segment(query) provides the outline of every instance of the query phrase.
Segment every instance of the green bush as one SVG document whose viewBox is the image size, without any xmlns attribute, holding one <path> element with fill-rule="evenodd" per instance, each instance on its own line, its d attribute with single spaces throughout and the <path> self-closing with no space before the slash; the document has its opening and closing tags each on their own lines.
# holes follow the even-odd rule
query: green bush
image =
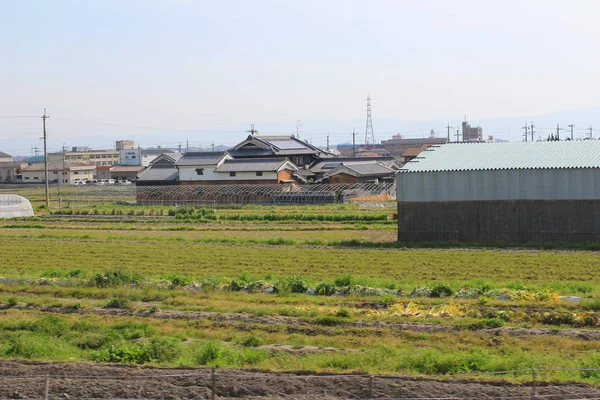
<svg viewBox="0 0 600 400">
<path fill-rule="evenodd" d="M 119 270 L 110 270 L 103 273 L 96 274 L 91 278 L 89 282 L 90 286 L 98 287 L 101 288 L 114 287 L 127 284 L 134 284 L 139 282 L 142 280 L 142 276 L 138 274 L 133 273 L 129 273 Z"/>
<path fill-rule="evenodd" d="M 321 282 L 321 283 L 317 285 L 315 289 L 315 293 L 318 295 L 330 296 L 336 293 L 337 289 L 336 285 L 332 283 L 326 282 Z"/>
<path fill-rule="evenodd" d="M 129 300 L 125 298 L 117 297 L 119 298 L 114 298 L 110 300 L 106 303 L 105 308 L 127 309 L 131 307 L 131 304 Z"/>
<path fill-rule="evenodd" d="M 342 324 L 346 321 L 344 319 L 338 316 L 319 316 L 314 319 L 313 322 L 318 325 L 327 326 L 333 326 Z"/>
<path fill-rule="evenodd" d="M 43 333 L 53 337 L 59 337 L 63 336 L 68 333 L 70 328 L 70 324 L 64 319 L 53 315 L 43 316 L 32 325 L 32 330 L 39 333 Z"/>
<path fill-rule="evenodd" d="M 252 334 L 251 335 L 242 340 L 241 343 L 243 346 L 250 347 L 257 347 L 261 345 L 263 341 L 262 340 L 259 336 Z"/>
<path fill-rule="evenodd" d="M 355 283 L 355 279 L 352 275 L 348 274 L 343 276 L 337 277 L 334 281 L 335 285 L 339 287 L 346 287 L 351 285 Z"/>
<path fill-rule="evenodd" d="M 431 288 L 431 292 L 430 297 L 434 297 L 438 298 L 445 297 L 449 297 L 453 295 L 454 291 L 449 285 L 445 284 L 437 284 Z"/>
<path fill-rule="evenodd" d="M 351 314 L 349 309 L 344 307 L 341 307 L 335 314 L 336 316 L 342 318 L 346 318 L 350 317 Z"/>
<path fill-rule="evenodd" d="M 294 275 L 294 276 L 286 279 L 282 279 L 277 282 L 274 287 L 277 292 L 303 293 L 305 293 L 309 288 L 308 282 L 300 277 Z"/>
<path fill-rule="evenodd" d="M 194 356 L 194 360 L 197 364 L 202 365 L 206 365 L 214 362 L 220 357 L 223 352 L 223 347 L 221 343 L 217 342 L 209 342 L 202 347 Z"/>
</svg>

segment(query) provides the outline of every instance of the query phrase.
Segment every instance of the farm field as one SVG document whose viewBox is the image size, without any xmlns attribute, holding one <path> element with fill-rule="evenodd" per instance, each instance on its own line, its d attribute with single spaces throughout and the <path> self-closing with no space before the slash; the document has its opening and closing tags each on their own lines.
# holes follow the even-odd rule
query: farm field
<svg viewBox="0 0 600 400">
<path fill-rule="evenodd" d="M 387 212 L 349 205 L 300 207 L 272 206 L 205 211 L 196 210 L 169 216 L 169 208 L 157 218 L 141 219 L 157 213 L 147 206 L 120 214 L 136 206 L 104 205 L 86 215 L 52 215 L 41 208 L 38 218 L 0 221 L 0 356 L 5 359 L 107 363 L 186 368 L 214 367 L 275 372 L 348 373 L 424 376 L 447 380 L 457 374 L 484 373 L 477 379 L 510 381 L 518 385 L 530 379 L 532 369 L 541 370 L 538 380 L 557 383 L 580 382 L 600 387 L 600 342 L 600 253 L 593 251 L 480 248 L 393 248 L 396 232 L 390 216 L 370 218 Z M 221 215 L 259 215 L 263 214 L 287 215 L 284 219 L 222 219 Z M 314 215 L 342 215 L 337 220 L 318 220 Z M 513 370 L 517 371 L 500 377 L 485 373 Z M 303 215 L 302 220 L 293 221 L 294 212 Z"/>
</svg>

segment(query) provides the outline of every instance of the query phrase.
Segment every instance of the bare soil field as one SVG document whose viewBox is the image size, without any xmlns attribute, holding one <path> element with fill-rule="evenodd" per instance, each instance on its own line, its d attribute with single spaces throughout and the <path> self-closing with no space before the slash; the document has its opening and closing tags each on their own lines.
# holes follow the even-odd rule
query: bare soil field
<svg viewBox="0 0 600 400">
<path fill-rule="evenodd" d="M 20 399 L 43 398 L 47 383 L 48 398 L 81 399 L 211 399 L 213 387 L 217 399 L 336 399 L 365 399 L 369 398 L 406 399 L 432 398 L 473 399 L 498 398 L 527 398 L 535 392 L 537 396 L 552 400 L 575 398 L 587 398 L 600 396 L 600 389 L 585 385 L 552 385 L 539 382 L 535 387 L 530 383 L 521 385 L 508 383 L 500 380 L 491 381 L 458 379 L 448 380 L 400 376 L 330 375 L 308 375 L 301 373 L 280 374 L 226 369 L 216 370 L 213 377 L 211 369 L 175 369 L 118 365 L 78 363 L 53 363 L 4 360 L 0 362 L 1 388 L 0 399 Z"/>
</svg>

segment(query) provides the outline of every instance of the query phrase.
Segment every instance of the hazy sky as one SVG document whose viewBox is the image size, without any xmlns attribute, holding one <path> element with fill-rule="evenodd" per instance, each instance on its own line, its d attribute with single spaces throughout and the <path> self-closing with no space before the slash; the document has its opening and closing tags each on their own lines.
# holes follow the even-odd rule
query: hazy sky
<svg viewBox="0 0 600 400">
<path fill-rule="evenodd" d="M 426 1 L 380 0 L 238 0 L 87 0 L 0 0 L 0 149 L 28 155 L 30 146 L 39 143 L 40 118 L 4 118 L 8 116 L 39 116 L 47 106 L 52 146 L 93 144 L 109 148 L 116 137 L 131 137 L 149 144 L 171 145 L 188 137 L 195 143 L 236 143 L 244 137 L 243 128 L 254 122 L 293 131 L 299 118 L 307 135 L 321 140 L 327 126 L 314 121 L 364 121 L 366 93 L 373 97 L 373 116 L 376 133 L 378 119 L 460 121 L 466 113 L 474 121 L 544 114 L 567 110 L 589 109 L 600 106 L 597 84 L 600 73 L 600 1 L 506 0 L 430 0 Z"/>
</svg>

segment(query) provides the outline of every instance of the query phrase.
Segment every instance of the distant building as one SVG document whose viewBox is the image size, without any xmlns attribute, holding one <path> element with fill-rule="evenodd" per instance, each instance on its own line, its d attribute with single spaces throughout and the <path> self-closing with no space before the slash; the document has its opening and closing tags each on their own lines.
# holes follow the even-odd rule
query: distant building
<svg viewBox="0 0 600 400">
<path fill-rule="evenodd" d="M 154 159 L 146 169 L 139 173 L 135 182 L 136 186 L 178 185 L 178 170 L 175 164 L 183 155 L 180 153 L 163 153 Z M 138 200 L 142 199 L 146 201 L 153 200 L 148 198 L 140 198 L 138 194 Z"/>
<path fill-rule="evenodd" d="M 10 155 L 6 153 L 0 151 L 0 162 L 11 162 L 13 161 L 13 157 Z"/>
<path fill-rule="evenodd" d="M 177 153 L 180 157 L 181 154 L 170 149 L 158 147 L 159 148 L 146 149 L 142 149 L 140 155 L 141 153 L 141 165 L 146 167 L 150 165 L 155 159 L 163 154 L 173 154 Z"/>
<path fill-rule="evenodd" d="M 400 134 L 396 134 L 390 139 L 380 142 L 384 149 L 388 150 L 391 155 L 404 162 L 417 156 L 422 151 L 432 145 L 448 143 L 448 137 L 438 137 L 432 136 L 420 138 L 405 138 Z"/>
<path fill-rule="evenodd" d="M 134 145 L 134 141 L 132 140 L 120 140 L 115 142 L 115 147 L 117 151 L 124 150 L 131 150 L 135 148 Z"/>
<path fill-rule="evenodd" d="M 135 180 L 139 173 L 146 168 L 142 166 L 115 166 L 110 168 L 109 173 L 110 171 L 110 179 L 114 179 L 120 181 L 126 180 L 131 181 Z"/>
<path fill-rule="evenodd" d="M 374 183 L 393 182 L 395 174 L 399 168 L 399 164 L 394 161 L 390 162 L 364 161 L 360 161 L 360 159 L 353 159 L 350 161 L 335 162 L 334 160 L 330 163 L 323 165 L 331 168 L 316 182 L 337 183 Z"/>
<path fill-rule="evenodd" d="M 281 183 L 294 183 L 298 181 L 293 174 L 299 169 L 285 157 L 280 157 L 243 159 L 234 159 L 227 153 L 199 152 L 190 152 L 181 157 L 175 164 L 179 171 L 179 184 L 258 184 Z"/>
<path fill-rule="evenodd" d="M 285 157 L 294 164 L 301 167 L 305 165 L 309 165 L 320 159 L 329 158 L 334 158 L 335 155 L 310 144 L 297 138 L 292 135 L 262 135 L 258 134 L 248 136 L 245 140 L 227 151 L 234 159 L 245 158 L 278 158 Z"/>
<path fill-rule="evenodd" d="M 22 177 L 21 173 L 22 169 L 28 166 L 28 163 L 20 161 L 12 161 L 10 162 L 0 162 L 0 183 L 18 183 L 22 182 Z"/>
<path fill-rule="evenodd" d="M 76 164 L 84 164 L 94 166 L 109 166 L 118 165 L 120 155 L 118 151 L 114 150 L 88 150 L 81 151 L 74 151 L 62 153 L 54 153 L 48 154 L 48 162 L 53 164 L 64 163 L 67 165 Z M 83 147 L 77 147 L 74 149 L 80 149 Z"/>
<path fill-rule="evenodd" d="M 465 120 L 462 124 L 462 142 L 472 142 L 474 141 L 479 142 L 483 141 L 483 132 L 481 127 L 473 127 Z"/>
<path fill-rule="evenodd" d="M 49 183 L 73 184 L 77 182 L 93 181 L 96 170 L 96 166 L 84 165 L 74 165 L 52 164 L 49 163 L 48 167 Z M 45 163 L 39 163 L 37 164 L 33 164 L 21 170 L 22 180 L 23 183 L 41 183 L 45 182 Z"/>
<path fill-rule="evenodd" d="M 120 157 L 119 164 L 123 166 L 142 166 L 142 149 L 120 149 L 119 152 Z M 149 160 L 148 163 L 149 166 Z"/>
</svg>

